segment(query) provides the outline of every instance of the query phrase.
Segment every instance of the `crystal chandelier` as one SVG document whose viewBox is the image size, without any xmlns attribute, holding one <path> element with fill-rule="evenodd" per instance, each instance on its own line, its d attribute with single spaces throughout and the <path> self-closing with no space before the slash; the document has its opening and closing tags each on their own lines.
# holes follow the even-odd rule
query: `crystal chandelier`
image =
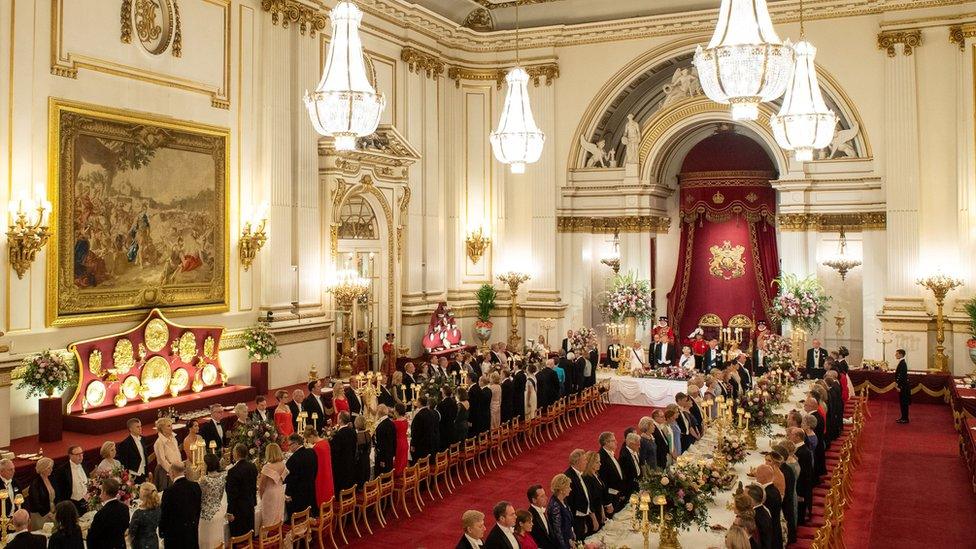
<svg viewBox="0 0 976 549">
<path fill-rule="evenodd" d="M 791 78 L 779 113 L 771 118 L 770 122 L 776 141 L 784 150 L 794 150 L 794 156 L 797 161 L 804 162 L 813 160 L 813 151 L 827 146 L 833 137 L 837 119 L 835 113 L 827 108 L 822 96 L 814 63 L 816 48 L 804 39 L 803 4 L 801 0 L 800 5 L 800 41 L 794 45 L 795 61 Z"/>
<path fill-rule="evenodd" d="M 793 60 L 789 39 L 785 44 L 781 42 L 773 27 L 767 8 L 765 0 L 722 0 L 716 29 L 706 49 L 698 46 L 694 58 L 703 90 L 711 100 L 724 104 L 731 104 L 731 113 L 733 120 L 755 120 L 758 116 L 758 103 L 775 100 L 784 93 L 789 77 Z"/>
<path fill-rule="evenodd" d="M 385 95 L 376 92 L 367 78 L 358 28 L 362 18 L 362 12 L 350 1 L 340 1 L 331 12 L 332 39 L 323 76 L 314 92 L 306 92 L 304 100 L 315 130 L 322 135 L 334 137 L 336 150 L 342 151 L 355 150 L 357 137 L 369 135 L 375 131 L 386 103 Z"/>
<path fill-rule="evenodd" d="M 491 132 L 489 137 L 494 155 L 498 161 L 510 165 L 512 173 L 520 174 L 524 173 L 526 164 L 535 162 L 540 158 L 546 136 L 537 126 L 534 120 L 529 99 L 527 85 L 530 76 L 519 64 L 518 35 L 519 31 L 518 14 L 518 2 L 516 2 L 516 66 L 506 74 L 507 92 L 497 130 Z"/>
<path fill-rule="evenodd" d="M 612 246 L 612 251 L 608 256 L 601 259 L 601 263 L 611 268 L 615 275 L 619 273 L 620 265 L 619 234 L 619 230 L 615 228 L 613 239 L 611 240 Z"/>
<path fill-rule="evenodd" d="M 353 269 L 345 269 L 336 273 L 336 277 L 330 289 L 339 305 L 342 310 L 349 310 L 354 302 L 369 294 L 370 283 L 368 279 L 359 275 L 357 271 Z"/>
<path fill-rule="evenodd" d="M 837 271 L 843 281 L 846 279 L 846 274 L 852 269 L 862 265 L 861 261 L 854 258 L 846 256 L 845 251 L 847 245 L 845 232 L 843 227 L 840 227 L 840 234 L 839 251 L 838 255 L 823 262 L 823 265 L 831 268 Z"/>
</svg>

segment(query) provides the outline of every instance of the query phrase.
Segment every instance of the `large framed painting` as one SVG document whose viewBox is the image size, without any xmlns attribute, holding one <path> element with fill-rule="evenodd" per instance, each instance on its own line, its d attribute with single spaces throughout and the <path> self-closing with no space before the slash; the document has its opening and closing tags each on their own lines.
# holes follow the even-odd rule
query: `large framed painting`
<svg viewBox="0 0 976 549">
<path fill-rule="evenodd" d="M 145 114 L 50 99 L 50 193 L 53 204 L 53 241 L 48 250 L 48 325 L 74 325 L 142 318 L 148 310 L 158 307 L 171 314 L 200 314 L 228 309 L 228 178 L 229 130 Z"/>
</svg>

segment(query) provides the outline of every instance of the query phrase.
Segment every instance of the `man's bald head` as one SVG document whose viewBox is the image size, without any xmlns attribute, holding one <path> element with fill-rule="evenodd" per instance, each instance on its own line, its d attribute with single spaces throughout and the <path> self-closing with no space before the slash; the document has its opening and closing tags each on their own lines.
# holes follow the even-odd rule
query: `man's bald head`
<svg viewBox="0 0 976 549">
<path fill-rule="evenodd" d="M 794 443 L 798 443 L 805 442 L 805 434 L 802 428 L 796 427 L 791 427 L 787 429 L 786 433 L 789 440 Z"/>
<path fill-rule="evenodd" d="M 20 509 L 13 514 L 11 519 L 11 523 L 15 532 L 26 531 L 29 523 L 29 514 L 25 509 Z"/>
<path fill-rule="evenodd" d="M 755 470 L 755 477 L 758 482 L 762 484 L 767 484 L 773 481 L 774 475 L 773 469 L 767 464 L 759 465 Z"/>
<path fill-rule="evenodd" d="M 805 399 L 804 404 L 804 410 L 807 412 L 812 412 L 818 409 L 819 403 L 814 397 L 810 396 Z"/>
</svg>

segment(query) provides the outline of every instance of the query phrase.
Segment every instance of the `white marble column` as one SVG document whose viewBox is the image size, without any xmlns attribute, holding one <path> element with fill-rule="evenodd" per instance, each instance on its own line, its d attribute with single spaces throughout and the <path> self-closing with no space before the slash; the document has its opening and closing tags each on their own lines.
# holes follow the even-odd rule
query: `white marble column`
<svg viewBox="0 0 976 549">
<path fill-rule="evenodd" d="M 555 174 L 555 150 L 556 146 L 555 131 L 554 86 L 543 78 L 539 85 L 530 87 L 529 94 L 536 123 L 548 138 L 540 159 L 534 166 L 531 186 L 531 231 L 532 255 L 536 273 L 529 285 L 528 300 L 550 303 L 560 302 L 560 297 L 556 282 L 556 199 L 558 191 Z"/>
<path fill-rule="evenodd" d="M 293 50 L 291 77 L 292 86 L 288 102 L 291 107 L 291 133 L 293 141 L 292 154 L 294 181 L 294 232 L 292 256 L 298 266 L 298 285 L 297 294 L 300 307 L 321 307 L 323 290 L 322 237 L 329 232 L 323 230 L 323 222 L 327 217 L 327 212 L 322 212 L 321 189 L 318 173 L 318 134 L 312 125 L 303 101 L 299 100 L 306 90 L 313 90 L 318 81 L 320 61 L 319 40 L 297 32 L 290 32 Z"/>
<path fill-rule="evenodd" d="M 883 308 L 886 291 L 885 283 L 886 273 L 886 257 L 887 251 L 885 230 L 863 230 L 861 235 L 862 243 L 862 307 L 863 358 L 881 360 L 882 346 L 878 341 L 879 336 L 878 331 L 882 326 L 877 316 L 877 312 Z M 893 357 L 893 347 L 889 345 L 885 352 Z"/>
</svg>

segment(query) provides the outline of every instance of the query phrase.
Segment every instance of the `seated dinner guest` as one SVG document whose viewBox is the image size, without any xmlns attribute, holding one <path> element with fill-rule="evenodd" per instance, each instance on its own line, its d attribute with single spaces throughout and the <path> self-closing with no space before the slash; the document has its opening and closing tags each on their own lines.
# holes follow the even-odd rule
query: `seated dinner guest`
<svg viewBox="0 0 976 549">
<path fill-rule="evenodd" d="M 133 513 L 129 523 L 128 536 L 132 549 L 159 549 L 159 538 L 157 532 L 161 516 L 160 495 L 153 483 L 145 482 L 139 485 L 139 506 Z"/>
<path fill-rule="evenodd" d="M 484 522 L 484 514 L 475 510 L 468 510 L 463 513 L 462 518 L 462 535 L 455 549 L 476 549 L 482 546 L 482 542 L 486 529 Z"/>
</svg>

